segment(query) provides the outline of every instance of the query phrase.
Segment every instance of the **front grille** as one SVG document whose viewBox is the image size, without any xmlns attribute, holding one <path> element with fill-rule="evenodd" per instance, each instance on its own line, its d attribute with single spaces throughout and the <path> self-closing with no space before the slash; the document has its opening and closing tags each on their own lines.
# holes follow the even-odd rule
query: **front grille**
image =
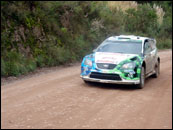
<svg viewBox="0 0 173 130">
<path fill-rule="evenodd" d="M 97 67 L 100 69 L 114 69 L 116 66 L 116 64 L 102 63 L 97 63 Z"/>
<path fill-rule="evenodd" d="M 90 78 L 105 79 L 106 80 L 121 80 L 120 76 L 117 74 L 109 74 L 94 72 L 93 71 L 90 75 Z"/>
</svg>

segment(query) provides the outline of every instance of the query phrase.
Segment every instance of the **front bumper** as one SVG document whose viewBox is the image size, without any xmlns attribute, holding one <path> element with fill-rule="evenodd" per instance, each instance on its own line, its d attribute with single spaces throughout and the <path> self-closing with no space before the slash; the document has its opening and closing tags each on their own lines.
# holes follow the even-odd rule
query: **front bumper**
<svg viewBox="0 0 173 130">
<path fill-rule="evenodd" d="M 88 76 L 84 76 L 80 75 L 81 78 L 86 81 L 96 82 L 105 83 L 119 84 L 138 84 L 141 82 L 138 80 L 128 80 L 121 78 L 123 80 L 118 81 L 120 80 L 109 80 L 105 79 L 107 80 L 103 79 L 91 78 Z"/>
</svg>

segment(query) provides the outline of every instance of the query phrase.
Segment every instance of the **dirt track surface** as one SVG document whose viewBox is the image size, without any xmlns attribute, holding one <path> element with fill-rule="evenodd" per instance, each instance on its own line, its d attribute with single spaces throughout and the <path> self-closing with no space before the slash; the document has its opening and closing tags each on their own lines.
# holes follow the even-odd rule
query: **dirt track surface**
<svg viewBox="0 0 173 130">
<path fill-rule="evenodd" d="M 172 50 L 169 51 L 163 51 L 159 53 L 161 60 L 161 75 L 156 79 L 151 77 L 147 79 L 144 89 L 137 89 L 133 86 L 122 85 L 100 84 L 98 83 L 89 85 L 85 84 L 79 76 L 80 72 L 80 63 L 76 66 L 61 68 L 61 69 L 41 74 L 24 79 L 5 84 L 1 88 L 1 128 L 40 128 L 55 128 L 59 129 L 62 128 L 66 129 L 71 128 L 96 128 L 100 129 L 105 128 L 122 129 L 144 129 L 148 128 L 165 129 L 172 129 Z"/>
</svg>

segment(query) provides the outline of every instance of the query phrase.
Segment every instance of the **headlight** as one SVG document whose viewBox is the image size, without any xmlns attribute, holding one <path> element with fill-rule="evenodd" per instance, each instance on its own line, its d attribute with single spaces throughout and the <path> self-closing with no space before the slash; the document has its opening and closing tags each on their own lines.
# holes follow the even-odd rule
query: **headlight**
<svg viewBox="0 0 173 130">
<path fill-rule="evenodd" d="M 85 59 L 85 60 L 84 64 L 90 66 L 92 66 L 92 61 L 88 59 Z"/>
<path fill-rule="evenodd" d="M 136 63 L 132 62 L 128 63 L 125 63 L 124 66 L 123 64 L 121 68 L 126 70 L 127 69 L 134 69 L 136 67 Z"/>
</svg>

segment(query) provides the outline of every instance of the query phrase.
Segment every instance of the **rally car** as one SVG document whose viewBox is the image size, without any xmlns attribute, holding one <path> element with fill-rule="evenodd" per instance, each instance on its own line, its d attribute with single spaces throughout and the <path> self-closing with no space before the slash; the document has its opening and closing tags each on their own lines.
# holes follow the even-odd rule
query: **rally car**
<svg viewBox="0 0 173 130">
<path fill-rule="evenodd" d="M 152 38 L 136 36 L 132 35 L 120 35 L 118 36 L 114 36 L 110 37 L 105 40 L 94 50 L 93 49 L 93 53 L 85 56 L 81 64 L 81 72 L 80 77 L 86 82 L 98 82 L 105 83 L 126 84 L 133 84 L 137 86 L 139 88 L 143 88 L 145 83 L 145 78 L 146 78 L 152 75 L 157 78 L 159 76 L 160 70 L 160 58 L 157 53 L 156 42 L 156 40 Z"/>
</svg>

